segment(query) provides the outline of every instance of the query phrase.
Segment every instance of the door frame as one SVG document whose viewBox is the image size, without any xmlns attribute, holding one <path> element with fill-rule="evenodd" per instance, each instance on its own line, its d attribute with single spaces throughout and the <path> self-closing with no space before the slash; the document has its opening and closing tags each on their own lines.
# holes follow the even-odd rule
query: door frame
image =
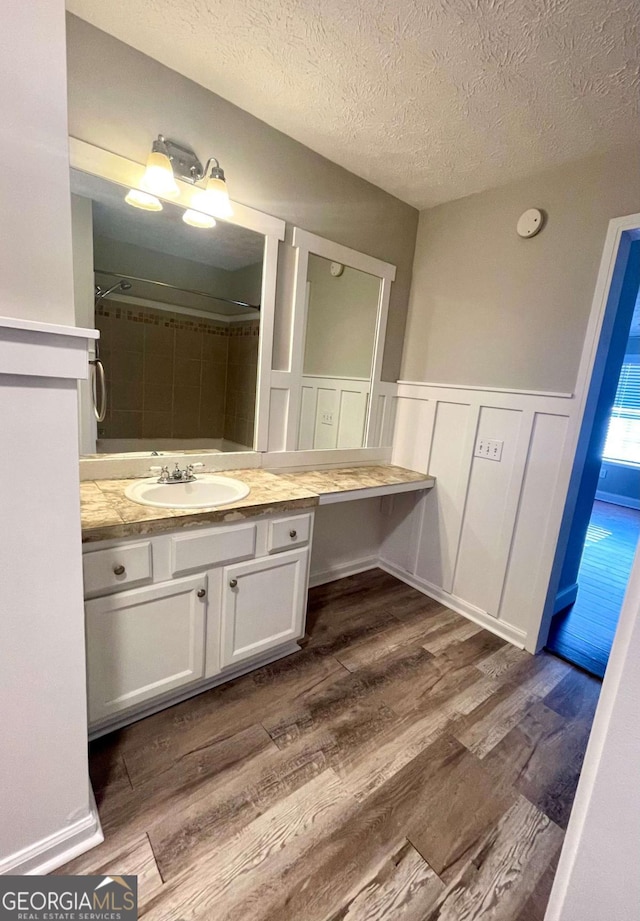
<svg viewBox="0 0 640 921">
<path fill-rule="evenodd" d="M 632 244 L 640 241 L 640 212 L 610 220 L 606 236 L 579 367 L 574 398 L 576 402 L 570 417 L 562 466 L 554 496 L 554 504 L 560 509 L 557 514 L 557 540 L 549 550 L 551 557 L 549 569 L 541 567 L 542 579 L 549 571 L 546 600 L 535 643 L 531 651 L 540 651 L 546 643 L 555 609 L 563 567 L 571 535 L 571 528 L 580 496 L 580 488 L 598 415 L 598 406 L 605 376 L 610 344 L 615 331 L 619 305 L 631 256 L 635 252 Z"/>
</svg>

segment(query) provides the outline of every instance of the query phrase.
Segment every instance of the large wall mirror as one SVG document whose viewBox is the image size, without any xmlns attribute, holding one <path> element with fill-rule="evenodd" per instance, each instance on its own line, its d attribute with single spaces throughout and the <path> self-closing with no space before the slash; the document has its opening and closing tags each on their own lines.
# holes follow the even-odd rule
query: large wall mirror
<svg viewBox="0 0 640 921">
<path fill-rule="evenodd" d="M 268 410 L 268 388 L 260 387 L 260 366 L 270 369 L 277 247 L 285 226 L 270 217 L 236 205 L 233 220 L 219 221 L 211 228 L 192 227 L 183 220 L 185 204 L 163 201 L 161 213 L 132 208 L 124 201 L 129 183 L 119 182 L 122 163 L 108 176 L 114 155 L 87 150 L 83 144 L 72 158 L 71 185 L 77 322 L 100 330 L 92 384 L 80 402 L 82 454 L 242 452 L 262 449 L 259 420 Z M 86 167 L 97 158 L 102 163 L 103 175 Z"/>
<path fill-rule="evenodd" d="M 287 447 L 291 450 L 355 449 L 379 444 L 384 416 L 390 405 L 381 376 L 381 369 L 390 287 L 395 275 L 394 266 L 297 228 L 293 235 L 296 258 L 292 319 L 291 358 L 289 371 L 273 374 L 276 392 L 281 392 L 281 384 L 288 383 Z"/>
</svg>

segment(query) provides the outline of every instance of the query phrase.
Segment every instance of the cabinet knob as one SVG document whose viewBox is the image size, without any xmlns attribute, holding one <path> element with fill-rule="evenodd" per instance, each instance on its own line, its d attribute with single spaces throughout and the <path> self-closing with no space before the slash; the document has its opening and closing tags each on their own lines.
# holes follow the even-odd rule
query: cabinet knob
<svg viewBox="0 0 640 921">
<path fill-rule="evenodd" d="M 113 571 L 116 576 L 120 576 L 125 574 L 126 570 L 125 571 L 125 566 L 121 564 L 117 564 L 113 566 Z"/>
<path fill-rule="evenodd" d="M 206 595 L 206 590 L 203 588 L 202 588 L 197 591 L 197 597 L 202 598 L 204 598 Z"/>
<path fill-rule="evenodd" d="M 297 531 L 293 529 L 291 531 L 290 529 L 289 535 L 291 539 L 295 539 L 297 536 Z"/>
<path fill-rule="evenodd" d="M 229 585 L 232 589 L 233 588 L 237 587 L 237 579 L 232 579 L 229 581 Z"/>
</svg>

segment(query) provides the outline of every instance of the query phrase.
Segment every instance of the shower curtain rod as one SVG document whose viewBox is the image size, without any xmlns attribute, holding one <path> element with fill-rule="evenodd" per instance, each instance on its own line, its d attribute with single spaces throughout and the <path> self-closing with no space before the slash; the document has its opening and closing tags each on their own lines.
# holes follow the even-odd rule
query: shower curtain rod
<svg viewBox="0 0 640 921">
<path fill-rule="evenodd" d="M 260 311 L 260 305 L 256 305 L 224 297 L 217 296 L 204 292 L 193 289 L 187 289 L 166 283 L 134 276 L 95 269 L 95 274 L 100 275 L 123 279 L 130 281 L 156 285 L 183 293 L 199 296 L 220 301 L 244 308 Z"/>
</svg>

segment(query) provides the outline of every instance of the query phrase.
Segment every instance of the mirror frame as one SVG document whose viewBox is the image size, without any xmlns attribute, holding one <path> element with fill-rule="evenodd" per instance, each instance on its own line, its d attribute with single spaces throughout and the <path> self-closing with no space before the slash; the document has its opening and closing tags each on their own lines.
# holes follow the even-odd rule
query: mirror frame
<svg viewBox="0 0 640 921">
<path fill-rule="evenodd" d="M 263 234 L 265 241 L 262 281 L 254 440 L 253 451 L 239 453 L 234 456 L 245 457 L 251 453 L 267 451 L 269 426 L 270 378 L 272 364 L 275 310 L 276 283 L 279 243 L 285 239 L 285 221 L 232 200 L 233 215 L 224 222 Z M 69 140 L 70 168 L 91 174 L 126 187 L 138 187 L 146 166 L 71 136 Z M 181 180 L 176 179 L 180 194 L 177 198 L 165 199 L 171 203 L 189 209 L 194 186 Z M 105 460 L 123 455 L 100 455 Z"/>
<path fill-rule="evenodd" d="M 389 413 L 387 389 L 381 377 L 391 283 L 395 280 L 396 267 L 379 259 L 326 239 L 296 226 L 293 230 L 292 245 L 295 252 L 295 263 L 293 284 L 289 368 L 287 372 L 276 372 L 278 379 L 271 382 L 280 390 L 285 380 L 289 391 L 285 450 L 298 452 L 305 340 L 307 320 L 307 306 L 306 289 L 309 255 L 313 254 L 364 272 L 380 279 L 380 286 L 371 370 L 369 403 L 367 410 L 363 443 L 360 447 L 377 447 L 380 443 L 383 420 Z"/>
</svg>

